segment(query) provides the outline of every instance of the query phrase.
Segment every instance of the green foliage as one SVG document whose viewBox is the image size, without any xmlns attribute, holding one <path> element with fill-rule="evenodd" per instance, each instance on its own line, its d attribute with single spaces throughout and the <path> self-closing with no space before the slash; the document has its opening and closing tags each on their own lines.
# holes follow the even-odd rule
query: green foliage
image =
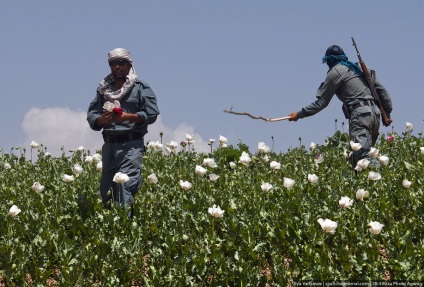
<svg viewBox="0 0 424 287">
<path fill-rule="evenodd" d="M 218 148 L 207 154 L 183 150 L 171 154 L 147 151 L 143 159 L 143 185 L 136 198 L 134 219 L 127 219 L 126 211 L 115 205 L 105 210 L 97 194 L 100 177 L 95 164 L 84 161 L 88 154 L 80 151 L 58 158 L 48 157 L 41 148 L 35 161 L 25 158 L 25 150 L 17 156 L 12 152 L 0 155 L 0 277 L 9 286 L 44 286 L 53 280 L 59 286 L 248 286 L 285 286 L 290 282 L 305 280 L 424 280 L 423 183 L 424 156 L 420 150 L 424 140 L 407 133 L 400 135 L 394 134 L 395 140 L 388 143 L 382 135 L 376 148 L 391 160 L 387 166 L 371 167 L 358 173 L 352 170 L 345 155 L 349 150 L 349 139 L 346 133 L 336 132 L 335 136 L 327 138 L 326 145 L 318 145 L 313 151 L 302 146 L 279 154 L 272 152 L 250 154 L 252 161 L 246 166 L 238 161 L 242 153 L 250 150 L 242 142 L 237 147 Z M 331 219 L 339 224 L 334 234 L 325 233 L 318 222 L 318 218 Z M 211 157 L 218 167 L 206 167 L 207 175 L 196 175 L 195 168 Z M 381 234 L 370 234 L 368 225 L 372 220 L 384 224 Z M 207 210 L 215 204 L 225 211 L 223 218 L 214 218 Z M 352 208 L 340 209 L 338 202 L 343 195 L 353 199 Z M 369 190 L 369 197 L 362 202 L 354 197 L 358 189 Z M 370 171 L 379 172 L 382 180 L 374 181 L 368 178 Z M 22 211 L 15 217 L 7 214 L 13 204 Z M 183 190 L 180 185 L 180 179 L 192 183 L 192 189 Z M 63 174 L 74 175 L 75 181 L 65 183 L 61 178 Z M 34 182 L 40 182 L 45 188 L 38 193 L 32 189 Z M 159 183 L 149 185 L 147 177 L 155 173 Z M 315 174 L 320 179 L 314 185 L 308 181 L 308 174 Z M 270 183 L 273 187 L 268 193 L 261 190 L 262 183 Z M 292 188 L 285 187 L 285 177 L 296 181 Z M 77 175 L 73 169 L 74 164 L 82 165 L 83 172 Z M 282 165 L 279 169 L 271 169 L 272 160 Z M 410 188 L 403 187 L 402 180 L 413 182 Z M 212 173 L 220 177 L 214 181 L 207 176 Z"/>
</svg>

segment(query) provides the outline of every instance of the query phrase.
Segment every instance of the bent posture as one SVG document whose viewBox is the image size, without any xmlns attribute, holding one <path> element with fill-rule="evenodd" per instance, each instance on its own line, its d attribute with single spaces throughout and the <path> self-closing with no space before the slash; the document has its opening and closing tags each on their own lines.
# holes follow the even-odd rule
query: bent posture
<svg viewBox="0 0 424 287">
<path fill-rule="evenodd" d="M 300 118 L 309 117 L 323 110 L 329 103 L 335 94 L 343 104 L 343 110 L 346 116 L 349 120 L 349 133 L 351 140 L 356 143 L 360 143 L 362 148 L 353 152 L 350 158 L 350 162 L 354 168 L 359 160 L 367 157 L 371 147 L 375 144 L 379 134 L 380 120 L 380 111 L 374 102 L 374 99 L 361 70 L 358 65 L 349 61 L 342 48 L 336 45 L 332 45 L 327 50 L 323 59 L 323 63 L 327 63 L 329 69 L 325 80 L 320 86 L 317 92 L 317 100 L 297 112 L 293 112 L 289 114 L 289 121 L 296 121 Z M 392 110 L 392 104 L 390 95 L 382 84 L 376 78 L 374 85 L 379 97 L 388 117 L 389 122 L 392 121 L 390 114 Z"/>
</svg>

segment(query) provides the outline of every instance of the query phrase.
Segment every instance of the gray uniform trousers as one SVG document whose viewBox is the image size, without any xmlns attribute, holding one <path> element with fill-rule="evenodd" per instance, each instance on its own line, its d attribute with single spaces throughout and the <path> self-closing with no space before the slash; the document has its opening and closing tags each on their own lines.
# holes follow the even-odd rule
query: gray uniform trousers
<svg viewBox="0 0 424 287">
<path fill-rule="evenodd" d="M 110 200 L 121 204 L 123 208 L 126 207 L 131 207 L 129 215 L 131 218 L 133 214 L 133 206 L 135 194 L 136 194 L 141 186 L 141 177 L 142 159 L 144 148 L 144 144 L 143 140 L 134 140 L 120 143 L 113 143 L 105 142 L 102 148 L 102 174 L 100 184 L 100 194 L 104 205 L 106 206 Z M 113 177 L 118 172 L 125 173 L 129 176 L 129 181 L 120 184 L 113 182 Z M 108 191 L 112 188 L 111 192 Z"/>
<path fill-rule="evenodd" d="M 358 161 L 364 158 L 367 158 L 369 152 L 371 148 L 376 142 L 378 138 L 379 134 L 380 118 L 380 112 L 375 105 L 373 107 L 367 106 L 362 106 L 357 108 L 351 113 L 349 121 L 349 132 L 351 141 L 361 144 L 361 148 L 357 151 L 353 151 L 350 158 L 350 162 L 355 169 Z"/>
</svg>

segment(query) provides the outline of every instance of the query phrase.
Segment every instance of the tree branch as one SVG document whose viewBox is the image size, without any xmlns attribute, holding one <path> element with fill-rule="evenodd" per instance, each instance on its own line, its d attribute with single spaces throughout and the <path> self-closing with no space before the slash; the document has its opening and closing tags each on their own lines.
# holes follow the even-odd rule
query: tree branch
<svg viewBox="0 0 424 287">
<path fill-rule="evenodd" d="M 229 110 L 224 110 L 224 112 L 237 115 L 245 115 L 250 117 L 254 119 L 261 119 L 267 122 L 272 122 L 286 120 L 290 118 L 289 116 L 278 118 L 265 118 L 261 116 L 256 116 L 251 114 L 247 112 L 236 112 L 232 110 L 232 108 Z"/>
</svg>

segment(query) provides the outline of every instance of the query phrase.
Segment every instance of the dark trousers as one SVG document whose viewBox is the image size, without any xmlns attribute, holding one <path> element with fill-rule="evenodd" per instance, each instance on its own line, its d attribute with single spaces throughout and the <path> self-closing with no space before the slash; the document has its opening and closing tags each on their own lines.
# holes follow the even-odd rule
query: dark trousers
<svg viewBox="0 0 424 287">
<path fill-rule="evenodd" d="M 100 184 L 100 192 L 103 204 L 106 206 L 111 201 L 121 204 L 123 208 L 130 207 L 129 217 L 133 217 L 133 207 L 135 194 L 136 194 L 141 186 L 142 156 L 143 156 L 144 144 L 142 140 L 133 140 L 120 143 L 113 143 L 105 142 L 102 148 L 102 174 Z M 125 173 L 129 176 L 129 181 L 120 184 L 113 182 L 114 175 L 118 172 Z"/>
<path fill-rule="evenodd" d="M 361 144 L 361 149 L 353 152 L 350 158 L 350 162 L 355 169 L 358 161 L 364 158 L 367 158 L 370 150 L 377 140 L 379 135 L 380 119 L 380 114 L 377 107 L 363 106 L 356 109 L 352 112 L 349 122 L 349 132 L 351 141 Z"/>
</svg>

